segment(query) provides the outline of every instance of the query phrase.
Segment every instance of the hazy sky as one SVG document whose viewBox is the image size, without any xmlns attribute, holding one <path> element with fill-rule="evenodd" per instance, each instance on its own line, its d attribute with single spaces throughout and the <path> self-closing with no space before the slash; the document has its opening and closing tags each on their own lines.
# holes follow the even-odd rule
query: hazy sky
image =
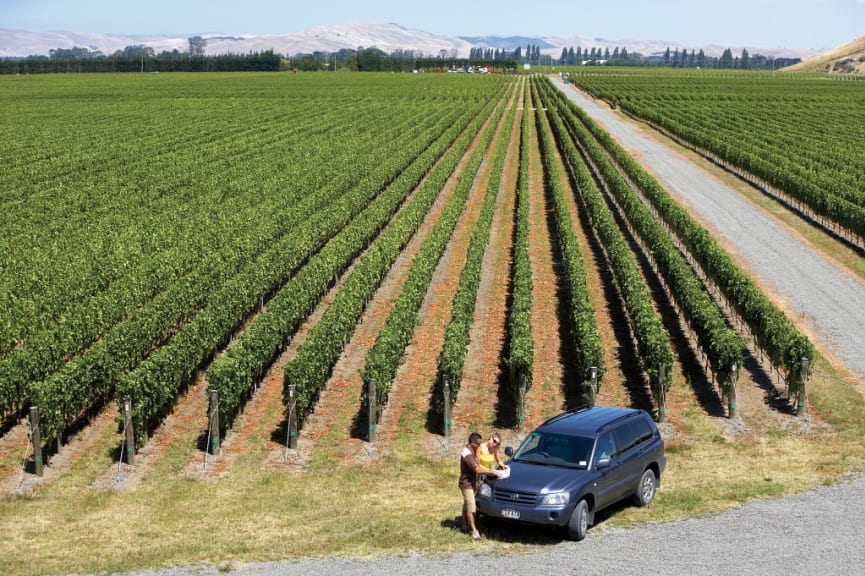
<svg viewBox="0 0 865 576">
<path fill-rule="evenodd" d="M 672 44 L 808 48 L 831 48 L 865 35 L 865 0 L 548 0 L 544 2 L 528 0 L 439 0 L 419 3 L 412 0 L 299 0 L 49 0 L 0 0 L 0 28 L 40 31 L 58 30 L 122 34 L 189 36 L 213 32 L 237 34 L 268 34 L 297 32 L 319 25 L 371 22 L 394 23 L 410 28 L 447 36 L 518 35 L 530 36 L 599 37 L 611 40 L 663 40 Z"/>
</svg>

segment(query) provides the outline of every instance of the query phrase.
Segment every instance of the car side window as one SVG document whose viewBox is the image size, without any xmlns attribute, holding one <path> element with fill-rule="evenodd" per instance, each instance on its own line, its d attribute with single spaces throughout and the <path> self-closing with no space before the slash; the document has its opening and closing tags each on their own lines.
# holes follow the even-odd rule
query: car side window
<svg viewBox="0 0 865 576">
<path fill-rule="evenodd" d="M 598 454 L 597 460 L 610 459 L 616 455 L 616 447 L 612 432 L 608 431 L 601 436 L 598 442 L 597 454 Z"/>
<path fill-rule="evenodd" d="M 634 435 L 636 439 L 636 443 L 639 444 L 647 441 L 651 439 L 653 435 L 653 432 L 651 427 L 645 418 L 637 418 L 630 424 L 634 431 Z"/>
<path fill-rule="evenodd" d="M 630 421 L 616 428 L 613 432 L 619 452 L 623 453 L 635 446 L 638 443 L 634 428 L 630 425 Z"/>
<path fill-rule="evenodd" d="M 646 421 L 641 418 L 635 418 L 618 427 L 613 431 L 617 446 L 620 454 L 625 452 L 638 445 L 652 438 L 652 430 Z"/>
</svg>

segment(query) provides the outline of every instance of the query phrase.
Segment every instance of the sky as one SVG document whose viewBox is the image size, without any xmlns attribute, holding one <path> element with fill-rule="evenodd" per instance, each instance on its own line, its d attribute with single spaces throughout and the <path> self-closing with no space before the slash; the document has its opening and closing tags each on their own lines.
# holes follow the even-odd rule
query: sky
<svg viewBox="0 0 865 576">
<path fill-rule="evenodd" d="M 315 26 L 356 23 L 395 23 L 405 27 L 446 36 L 479 36 L 596 37 L 612 40 L 657 40 L 687 46 L 715 44 L 728 47 L 746 46 L 820 49 L 833 48 L 865 35 L 865 0 L 547 0 L 541 3 L 528 0 L 442 0 L 420 3 L 410 0 L 320 0 L 147 0 L 132 2 L 125 0 L 0 0 L 0 28 L 36 31 L 65 31 L 186 37 L 214 32 L 230 34 L 282 34 L 299 32 Z"/>
</svg>

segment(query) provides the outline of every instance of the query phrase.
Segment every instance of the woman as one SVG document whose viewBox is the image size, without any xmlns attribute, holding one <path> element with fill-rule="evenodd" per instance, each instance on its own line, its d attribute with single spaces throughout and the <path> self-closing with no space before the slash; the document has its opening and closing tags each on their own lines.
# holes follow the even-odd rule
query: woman
<svg viewBox="0 0 865 576">
<path fill-rule="evenodd" d="M 489 439 L 478 447 L 477 456 L 480 465 L 489 469 L 501 469 L 505 468 L 499 449 L 501 443 L 501 439 L 499 434 L 495 432 L 490 435 Z"/>
</svg>

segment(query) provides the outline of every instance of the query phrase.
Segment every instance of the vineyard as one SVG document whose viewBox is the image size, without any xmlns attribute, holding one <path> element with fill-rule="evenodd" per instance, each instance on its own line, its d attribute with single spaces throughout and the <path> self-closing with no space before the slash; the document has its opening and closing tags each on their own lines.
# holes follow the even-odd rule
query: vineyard
<svg viewBox="0 0 865 576">
<path fill-rule="evenodd" d="M 650 513 L 672 515 L 738 501 L 743 478 L 692 477 L 709 460 L 773 440 L 780 460 L 830 431 L 853 439 L 859 432 L 839 428 L 849 413 L 861 413 L 861 399 L 821 357 L 809 336 L 662 183 L 548 78 L 539 75 L 167 74 L 160 75 L 7 77 L 1 83 L 0 255 L 0 524 L 3 528 L 84 486 L 120 507 L 138 497 L 198 518 L 198 527 L 176 541 L 177 550 L 138 562 L 189 561 L 182 548 L 203 529 L 221 533 L 193 561 L 363 552 L 366 530 L 334 547 L 322 544 L 334 527 L 312 520 L 303 536 L 320 542 L 310 548 L 273 548 L 285 527 L 240 550 L 220 517 L 245 534 L 258 520 L 232 511 L 241 493 L 252 511 L 278 525 L 297 512 L 318 516 L 334 505 L 312 489 L 315 483 L 339 491 L 338 501 L 367 516 L 391 505 L 344 484 L 376 485 L 384 494 L 397 490 L 394 475 L 433 498 L 421 515 L 434 524 L 450 514 L 455 456 L 468 430 L 504 430 L 507 443 L 561 409 L 592 402 L 643 407 L 659 420 L 671 454 L 670 503 Z M 786 195 L 853 243 L 862 237 L 862 156 L 854 145 L 865 122 L 830 123 L 862 114 L 859 89 L 805 79 L 786 85 L 779 100 L 768 80 L 572 74 L 573 83 Z M 71 566 L 59 551 L 47 559 L 50 570 L 118 570 L 127 560 L 111 554 L 92 562 L 82 550 L 102 545 L 85 539 L 72 547 L 82 556 Z M 211 516 L 196 510 L 189 480 L 206 481 L 220 511 Z M 759 495 L 779 495 L 798 484 L 763 471 Z M 729 484 L 729 492 L 703 504 L 676 504 L 714 483 Z M 4 558 L 32 549 L 21 534 L 0 547 Z M 820 480 L 858 464 L 822 461 Z M 413 511 L 396 508 L 379 545 Z M 137 524 L 162 515 L 150 502 L 134 512 Z M 791 467 L 790 475 L 814 482 L 808 462 Z M 158 548 L 158 527 L 134 545 Z M 785 119 L 803 109 L 810 111 L 791 127 Z M 451 548 L 446 529 L 432 546 Z M 395 542 L 427 541 L 423 531 Z M 699 123 L 709 108 L 715 125 Z M 23 558 L 12 573 L 29 573 Z"/>
</svg>

